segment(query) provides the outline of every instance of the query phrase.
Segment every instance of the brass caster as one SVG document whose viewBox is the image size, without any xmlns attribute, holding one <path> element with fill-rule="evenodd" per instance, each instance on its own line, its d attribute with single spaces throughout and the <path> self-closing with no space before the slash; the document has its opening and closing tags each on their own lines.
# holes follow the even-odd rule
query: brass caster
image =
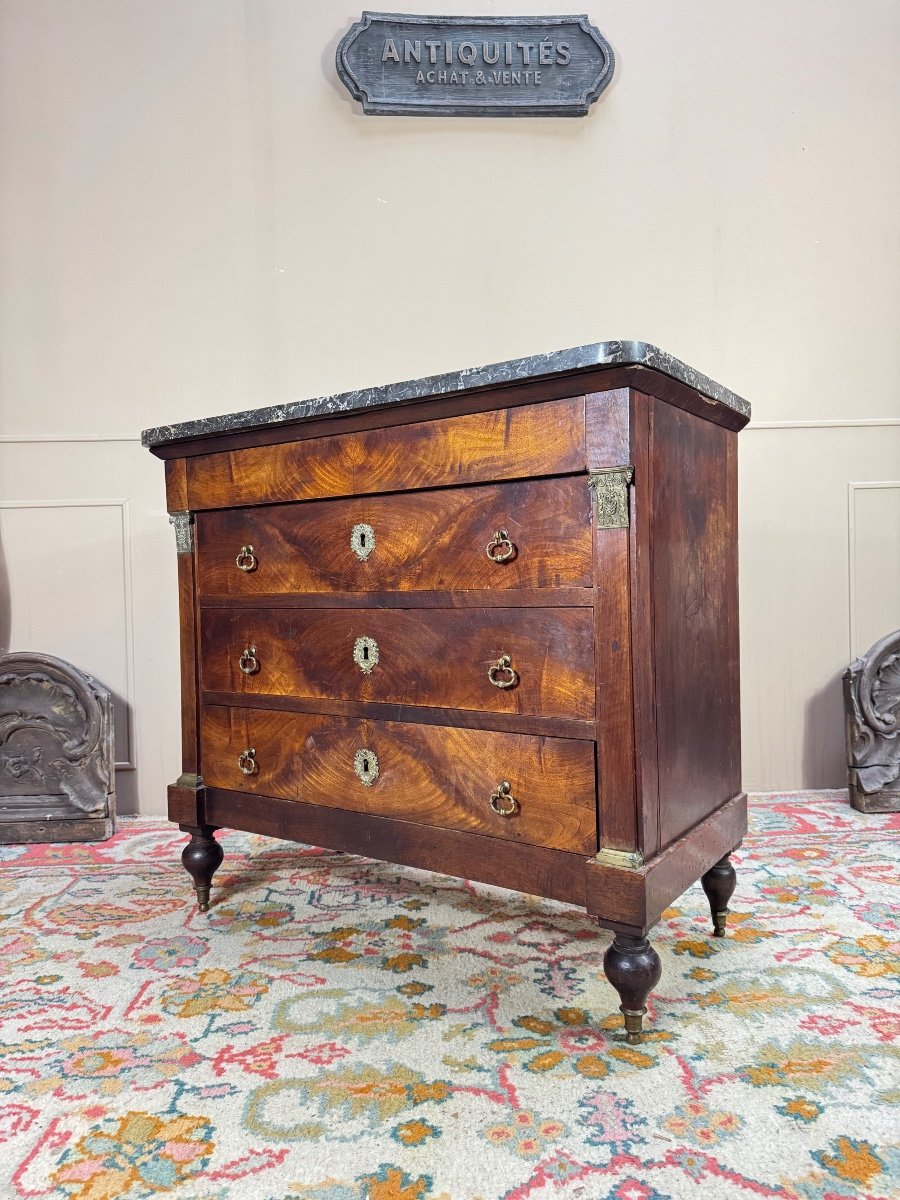
<svg viewBox="0 0 900 1200">
<path fill-rule="evenodd" d="M 626 1035 L 626 1043 L 630 1045 L 638 1045 L 642 1044 L 642 1020 L 648 1009 L 642 1008 L 639 1010 L 628 1010 L 623 1007 L 619 1009 L 623 1014 L 625 1023 Z"/>
<path fill-rule="evenodd" d="M 728 904 L 735 890 L 736 874 L 729 855 L 726 855 L 702 876 L 701 883 L 708 899 L 713 923 L 713 936 L 719 938 L 726 937 L 726 924 L 729 911 Z"/>
</svg>

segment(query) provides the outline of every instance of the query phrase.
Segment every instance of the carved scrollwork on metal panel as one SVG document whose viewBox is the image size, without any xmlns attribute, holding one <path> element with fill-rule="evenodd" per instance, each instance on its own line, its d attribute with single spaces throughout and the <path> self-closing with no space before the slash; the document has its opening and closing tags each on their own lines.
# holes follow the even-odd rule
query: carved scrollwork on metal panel
<svg viewBox="0 0 900 1200">
<path fill-rule="evenodd" d="M 890 787 L 900 779 L 900 629 L 887 635 L 870 648 L 866 654 L 854 661 L 844 674 L 844 685 L 851 792 L 858 790 L 868 796 Z"/>
<path fill-rule="evenodd" d="M 628 487 L 634 476 L 633 465 L 623 465 L 599 470 L 589 474 L 589 484 L 595 493 L 597 528 L 602 529 L 628 528 L 629 521 Z"/>
<path fill-rule="evenodd" d="M 47 655 L 18 653 L 0 656 L 0 797 L 5 819 L 13 819 L 16 796 L 22 799 L 22 812 L 34 807 L 27 799 L 46 801 L 45 808 L 71 811 L 73 816 L 106 814 L 109 807 L 113 775 L 112 705 L 109 693 L 93 679 L 62 660 Z"/>
<path fill-rule="evenodd" d="M 189 511 L 180 511 L 169 514 L 169 521 L 174 526 L 176 541 L 176 553 L 181 554 L 193 554 L 194 546 L 193 528 L 194 524 L 194 514 Z"/>
</svg>

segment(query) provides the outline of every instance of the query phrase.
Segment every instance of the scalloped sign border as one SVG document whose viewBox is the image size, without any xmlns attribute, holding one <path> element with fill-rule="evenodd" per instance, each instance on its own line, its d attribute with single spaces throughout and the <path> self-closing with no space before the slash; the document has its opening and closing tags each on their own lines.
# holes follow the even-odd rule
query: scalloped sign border
<svg viewBox="0 0 900 1200">
<path fill-rule="evenodd" d="M 584 116 L 611 81 L 615 62 L 612 48 L 585 15 L 472 17 L 439 17 L 365 11 L 338 43 L 335 66 L 341 79 L 366 114 L 441 116 Z"/>
</svg>

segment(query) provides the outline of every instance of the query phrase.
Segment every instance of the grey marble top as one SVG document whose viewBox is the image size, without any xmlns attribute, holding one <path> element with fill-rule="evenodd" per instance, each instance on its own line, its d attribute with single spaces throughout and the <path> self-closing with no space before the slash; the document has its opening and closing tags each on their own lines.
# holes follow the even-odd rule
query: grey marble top
<svg viewBox="0 0 900 1200">
<path fill-rule="evenodd" d="M 152 447 L 203 436 L 278 425 L 366 408 L 414 401 L 437 395 L 554 376 L 606 366 L 639 366 L 662 372 L 750 419 L 750 406 L 748 402 L 666 352 L 652 345 L 638 341 L 607 341 L 409 381 L 286 403 L 242 412 L 204 418 L 148 429 L 142 432 L 142 445 Z"/>
</svg>

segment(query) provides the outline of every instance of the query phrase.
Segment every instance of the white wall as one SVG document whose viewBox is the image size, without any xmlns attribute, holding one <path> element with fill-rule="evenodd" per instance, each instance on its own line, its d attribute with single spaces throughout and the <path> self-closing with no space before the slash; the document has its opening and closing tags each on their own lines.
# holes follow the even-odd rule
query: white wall
<svg viewBox="0 0 900 1200">
<path fill-rule="evenodd" d="M 610 1 L 588 10 L 617 53 L 617 77 L 586 120 L 365 118 L 334 75 L 333 48 L 360 8 L 295 0 L 0 0 L 0 534 L 6 565 L 0 564 L 0 644 L 69 656 L 128 701 L 119 721 L 120 792 L 127 806 L 162 812 L 166 783 L 178 773 L 174 539 L 165 521 L 161 465 L 137 445 L 139 428 L 621 336 L 655 342 L 749 398 L 755 421 L 741 436 L 745 782 L 750 787 L 840 786 L 843 782 L 839 673 L 850 657 L 900 621 L 900 401 L 898 395 L 900 147 L 900 8 L 894 0 Z M 443 12 L 510 12 L 486 0 L 443 0 Z M 571 12 L 569 3 L 515 1 L 515 12 Z M 433 11 L 431 1 L 407 0 L 405 11 Z"/>
</svg>

